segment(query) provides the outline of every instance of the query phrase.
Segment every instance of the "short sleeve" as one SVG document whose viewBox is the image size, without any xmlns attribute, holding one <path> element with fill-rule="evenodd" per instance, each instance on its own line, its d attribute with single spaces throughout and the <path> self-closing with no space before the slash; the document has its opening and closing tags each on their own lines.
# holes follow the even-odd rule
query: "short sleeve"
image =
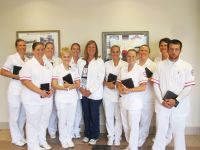
<svg viewBox="0 0 200 150">
<path fill-rule="evenodd" d="M 161 84 L 160 83 L 159 75 L 158 66 L 153 74 L 153 77 L 151 79 L 152 82 L 157 84 Z"/>
<path fill-rule="evenodd" d="M 72 75 L 73 81 L 81 80 L 80 79 L 80 75 L 79 77 L 78 69 L 77 68 L 73 68 L 72 71 Z"/>
<path fill-rule="evenodd" d="M 148 79 L 147 80 L 145 69 L 143 67 L 139 67 L 142 68 L 140 70 L 139 83 L 139 84 L 146 83 L 147 83 Z"/>
<path fill-rule="evenodd" d="M 2 67 L 2 69 L 4 69 L 8 71 L 11 71 L 13 67 L 13 63 L 11 55 L 10 57 L 9 55 L 6 61 Z"/>
<path fill-rule="evenodd" d="M 194 72 L 193 68 L 191 66 L 189 67 L 188 68 L 186 72 L 186 76 L 185 87 L 195 85 Z"/>
<path fill-rule="evenodd" d="M 52 79 L 57 79 L 57 81 L 59 77 L 58 66 L 55 66 L 54 70 L 53 68 L 53 72 Z"/>
<path fill-rule="evenodd" d="M 26 62 L 23 66 L 19 73 L 20 79 L 21 80 L 32 80 L 31 77 L 31 68 L 32 68 L 30 64 L 31 63 Z"/>
</svg>

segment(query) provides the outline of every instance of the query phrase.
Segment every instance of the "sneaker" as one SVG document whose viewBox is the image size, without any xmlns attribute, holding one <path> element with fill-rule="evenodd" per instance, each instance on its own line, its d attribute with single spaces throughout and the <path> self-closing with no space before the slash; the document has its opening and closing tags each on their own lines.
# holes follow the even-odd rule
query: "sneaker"
<svg viewBox="0 0 200 150">
<path fill-rule="evenodd" d="M 50 138 L 53 139 L 57 138 L 56 137 L 56 134 L 50 134 Z"/>
<path fill-rule="evenodd" d="M 62 148 L 66 149 L 70 147 L 69 146 L 67 142 L 63 142 L 65 143 L 61 143 Z"/>
<path fill-rule="evenodd" d="M 16 145 L 19 146 L 24 146 L 26 143 L 21 140 L 19 141 L 12 143 Z"/>
<path fill-rule="evenodd" d="M 70 141 L 67 141 L 68 146 L 71 148 L 75 146 L 72 140 L 68 140 Z"/>
<path fill-rule="evenodd" d="M 115 140 L 114 143 L 115 146 L 120 146 L 120 140 Z"/>
<path fill-rule="evenodd" d="M 81 134 L 79 133 L 75 133 L 74 136 L 74 138 L 81 138 Z"/>
<path fill-rule="evenodd" d="M 88 143 L 89 142 L 89 138 L 85 137 L 84 137 L 82 141 L 85 143 Z"/>
<path fill-rule="evenodd" d="M 112 146 L 113 144 L 113 139 L 111 138 L 109 138 L 107 144 L 108 146 Z"/>
<path fill-rule="evenodd" d="M 97 140 L 93 139 L 90 139 L 89 144 L 92 145 L 96 145 Z"/>
<path fill-rule="evenodd" d="M 51 148 L 51 146 L 46 142 L 42 144 L 39 145 L 42 147 L 46 150 L 50 150 Z"/>
</svg>

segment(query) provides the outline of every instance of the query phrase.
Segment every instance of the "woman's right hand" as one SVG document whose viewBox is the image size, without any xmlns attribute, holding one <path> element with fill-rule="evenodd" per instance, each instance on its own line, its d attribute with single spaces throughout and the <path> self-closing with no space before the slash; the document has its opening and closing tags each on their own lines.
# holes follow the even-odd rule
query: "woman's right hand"
<svg viewBox="0 0 200 150">
<path fill-rule="evenodd" d="M 41 97 L 43 97 L 44 98 L 49 96 L 48 92 L 45 90 L 41 90 L 41 94 L 40 92 Z"/>
<path fill-rule="evenodd" d="M 115 85 L 114 82 L 105 82 L 105 85 L 110 89 L 115 89 Z"/>
</svg>

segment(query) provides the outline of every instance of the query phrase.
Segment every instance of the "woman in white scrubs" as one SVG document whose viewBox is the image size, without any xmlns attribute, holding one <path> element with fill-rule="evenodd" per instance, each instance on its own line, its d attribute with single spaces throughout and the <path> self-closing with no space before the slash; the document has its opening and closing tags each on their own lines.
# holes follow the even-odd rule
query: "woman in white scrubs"
<svg viewBox="0 0 200 150">
<path fill-rule="evenodd" d="M 107 134 L 108 140 L 107 145 L 113 145 L 119 146 L 120 144 L 121 137 L 122 131 L 122 126 L 120 113 L 119 108 L 119 94 L 117 89 L 116 88 L 116 80 L 108 81 L 108 80 L 112 79 L 111 76 L 111 75 L 115 75 L 113 76 L 117 77 L 119 73 L 122 66 L 127 65 L 126 61 L 120 60 L 120 47 L 117 45 L 113 45 L 111 48 L 111 54 L 112 60 L 105 62 L 105 72 L 106 74 L 104 84 L 103 103 L 105 114 L 106 122 L 106 126 L 108 134 L 108 136 Z"/>
<path fill-rule="evenodd" d="M 154 110 L 155 106 L 155 101 L 154 103 L 155 98 L 153 88 L 151 81 L 150 81 L 152 76 L 156 69 L 156 64 L 149 58 L 150 50 L 149 46 L 147 45 L 142 45 L 141 47 L 140 45 L 138 56 L 139 54 L 139 59 L 137 62 L 140 66 L 144 67 L 144 69 L 148 70 L 146 73 L 148 80 L 146 87 L 146 89 L 143 93 L 143 106 L 141 114 L 140 126 L 139 141 L 138 146 L 140 147 L 143 145 L 147 138 L 149 134 L 149 131 Z"/>
<path fill-rule="evenodd" d="M 14 54 L 10 55 L 7 59 L 5 63 L 1 69 L 1 75 L 5 76 L 11 79 L 9 84 L 8 91 L 8 97 L 9 117 L 9 125 L 12 141 L 12 143 L 18 145 L 18 146 L 22 146 L 27 143 L 26 142 L 24 138 L 24 133 L 25 117 L 25 113 L 24 108 L 21 102 L 21 91 L 22 85 L 20 81 L 19 82 L 19 77 L 18 73 L 15 73 L 15 69 L 23 66 L 25 59 L 26 45 L 24 40 L 22 39 L 17 39 L 15 43 L 15 45 L 17 52 Z"/>
<path fill-rule="evenodd" d="M 79 88 L 80 84 L 80 80 L 78 72 L 76 68 L 74 68 L 70 67 L 71 53 L 71 51 L 67 49 L 63 49 L 61 53 L 61 56 L 62 62 L 60 65 L 56 66 L 53 72 L 53 76 L 52 85 L 56 91 L 55 96 L 55 100 L 57 109 L 58 119 L 59 135 L 59 139 L 63 148 L 75 147 L 74 146 L 74 144 L 72 140 L 72 134 L 75 118 L 75 116 L 77 104 L 78 98 L 79 100 L 78 94 L 76 89 Z M 72 84 L 68 83 L 70 81 L 63 80 L 63 77 L 70 74 L 71 78 L 74 82 Z"/>
<path fill-rule="evenodd" d="M 48 65 L 43 59 L 44 51 L 44 47 L 42 43 L 41 42 L 37 42 L 32 45 L 33 53 L 33 57 L 25 63 L 20 72 L 20 79 L 23 85 L 22 92 L 22 102 L 25 108 L 26 115 L 27 119 L 26 126 L 27 142 L 28 146 L 28 150 L 38 150 L 51 149 L 51 146 L 47 143 L 46 138 L 46 130 L 48 126 L 49 120 L 52 110 L 52 105 L 53 99 L 52 101 L 53 90 L 51 87 L 52 71 L 51 66 Z"/>
<path fill-rule="evenodd" d="M 117 86 L 121 96 L 120 101 L 120 107 L 122 123 L 126 139 L 128 143 L 128 147 L 124 149 L 126 150 L 138 150 L 139 130 L 139 125 L 143 103 L 142 91 L 144 91 L 146 87 L 146 84 L 147 80 L 145 71 L 143 67 L 139 66 L 136 62 L 136 53 L 138 53 L 134 50 L 132 49 L 128 51 L 127 56 L 127 61 L 128 65 L 121 68 L 118 78 Z M 129 79 L 129 80 L 128 84 L 132 87 L 129 88 L 124 85 L 124 80 L 127 80 L 125 79 Z M 130 84 L 131 82 L 132 80 L 132 84 Z"/>
</svg>

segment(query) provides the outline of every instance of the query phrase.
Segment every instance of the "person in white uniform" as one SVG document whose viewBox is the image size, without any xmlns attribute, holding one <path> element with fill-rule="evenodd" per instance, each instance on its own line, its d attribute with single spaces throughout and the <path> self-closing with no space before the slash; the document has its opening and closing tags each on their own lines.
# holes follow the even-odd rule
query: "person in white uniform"
<svg viewBox="0 0 200 150">
<path fill-rule="evenodd" d="M 24 136 L 25 115 L 25 113 L 24 108 L 21 102 L 21 89 L 22 87 L 21 82 L 20 82 L 18 73 L 20 68 L 22 67 L 25 61 L 25 57 L 26 47 L 25 41 L 22 39 L 17 39 L 15 43 L 15 46 L 17 51 L 16 53 L 9 56 L 1 69 L 1 75 L 5 76 L 11 79 L 9 84 L 7 96 L 8 96 L 9 119 L 9 125 L 12 141 L 12 143 L 17 145 L 19 146 L 23 146 L 26 142 Z"/>
<path fill-rule="evenodd" d="M 75 147 L 74 146 L 74 144 L 72 140 L 72 133 L 74 125 L 77 104 L 78 98 L 79 100 L 78 94 L 76 89 L 79 88 L 80 84 L 80 78 L 78 72 L 79 71 L 75 68 L 70 67 L 71 53 L 72 52 L 68 49 L 63 49 L 61 53 L 61 56 L 62 62 L 60 65 L 56 66 L 53 72 L 53 73 L 52 85 L 56 91 L 55 96 L 55 100 L 57 109 L 59 130 L 59 139 L 63 148 Z M 69 75 L 73 81 L 69 81 L 69 78 L 65 79 L 64 77 Z"/>
<path fill-rule="evenodd" d="M 126 140 L 128 143 L 128 147 L 124 149 L 126 150 L 138 150 L 139 130 L 139 125 L 143 103 L 142 91 L 144 91 L 146 87 L 147 80 L 145 71 L 143 67 L 139 66 L 136 62 L 136 54 L 137 52 L 133 49 L 132 49 L 128 51 L 127 56 L 127 61 L 128 65 L 121 68 L 118 78 L 117 86 L 121 96 L 120 101 L 120 107 L 122 123 L 125 135 Z M 124 82 L 129 78 L 128 84 L 127 86 Z"/>
<path fill-rule="evenodd" d="M 85 128 L 83 142 L 88 143 L 92 145 L 95 145 L 100 134 L 100 126 L 99 109 L 102 101 L 103 93 L 103 84 L 105 73 L 105 68 L 104 63 L 102 59 L 98 57 L 98 48 L 96 42 L 92 40 L 90 40 L 86 45 L 84 53 L 84 57 L 83 59 L 79 59 L 78 64 L 78 68 L 81 79 L 81 87 L 79 88 L 81 100 L 83 114 L 84 126 Z"/>
<path fill-rule="evenodd" d="M 47 42 L 45 45 L 44 55 L 43 58 L 46 63 L 48 63 L 48 67 L 49 65 L 53 71 L 53 68 L 61 63 L 61 62 L 60 58 L 56 57 L 54 53 L 55 50 L 54 45 L 52 42 Z M 57 126 L 58 123 L 57 118 L 57 112 L 55 104 L 55 100 L 53 100 L 53 107 L 49 122 L 48 128 L 48 132 L 50 136 L 50 138 L 56 138 Z"/>
<path fill-rule="evenodd" d="M 144 67 L 144 68 L 146 71 L 146 73 L 148 80 L 146 87 L 146 89 L 143 93 L 143 106 L 141 114 L 140 126 L 139 141 L 138 146 L 141 147 L 145 142 L 149 134 L 149 131 L 154 110 L 154 102 L 155 98 L 153 88 L 151 81 L 151 78 L 153 74 L 154 71 L 155 73 L 156 65 L 149 57 L 150 51 L 150 49 L 148 45 L 141 45 L 139 49 L 139 59 L 137 62 L 140 66 Z"/>
<path fill-rule="evenodd" d="M 154 88 L 157 99 L 156 104 L 156 112 L 157 130 L 156 134 L 155 141 L 152 148 L 154 150 L 165 150 L 166 146 L 166 137 L 168 129 L 170 128 L 172 132 L 174 144 L 174 150 L 186 150 L 185 139 L 185 135 L 184 137 L 185 130 L 186 118 L 188 114 L 190 102 L 188 97 L 191 92 L 192 87 L 195 83 L 194 79 L 192 66 L 188 63 L 184 61 L 179 58 L 181 53 L 182 45 L 181 41 L 174 39 L 169 42 L 168 46 L 168 50 L 169 58 L 165 60 L 158 63 L 157 69 L 152 79 L 154 83 Z"/>
<path fill-rule="evenodd" d="M 44 47 L 43 43 L 39 42 L 35 42 L 32 46 L 33 57 L 24 64 L 20 72 L 20 79 L 23 85 L 22 90 L 21 97 L 22 95 L 22 102 L 24 106 L 26 114 L 26 130 L 28 150 L 38 150 L 51 149 L 51 146 L 47 143 L 46 138 L 46 132 L 48 125 L 50 116 L 52 111 L 53 95 L 53 89 L 51 88 L 52 70 L 50 65 L 43 60 L 44 51 Z"/>
<path fill-rule="evenodd" d="M 80 138 L 81 136 L 80 132 L 81 130 L 80 125 L 82 117 L 82 111 L 80 97 L 78 101 L 77 100 L 77 104 L 76 115 L 74 125 L 73 137 L 76 138 Z M 78 60 L 80 56 L 81 49 L 79 43 L 73 43 L 71 46 L 72 58 L 70 62 L 70 66 L 73 67 L 78 68 L 77 66 Z"/>
<path fill-rule="evenodd" d="M 117 89 L 116 88 L 116 81 L 115 79 L 111 81 L 107 81 L 109 80 L 107 79 L 111 77 L 111 74 L 116 76 L 116 79 L 119 73 L 122 66 L 127 65 L 126 61 L 120 60 L 120 47 L 117 45 L 113 45 L 111 48 L 111 54 L 112 60 L 105 62 L 105 74 L 106 72 L 104 83 L 103 102 L 104 109 L 105 113 L 106 123 L 106 128 L 108 133 L 107 138 L 108 136 L 108 140 L 107 145 L 113 145 L 119 146 L 120 144 L 121 137 L 122 131 L 122 126 L 120 113 L 119 108 L 119 94 Z"/>
</svg>

